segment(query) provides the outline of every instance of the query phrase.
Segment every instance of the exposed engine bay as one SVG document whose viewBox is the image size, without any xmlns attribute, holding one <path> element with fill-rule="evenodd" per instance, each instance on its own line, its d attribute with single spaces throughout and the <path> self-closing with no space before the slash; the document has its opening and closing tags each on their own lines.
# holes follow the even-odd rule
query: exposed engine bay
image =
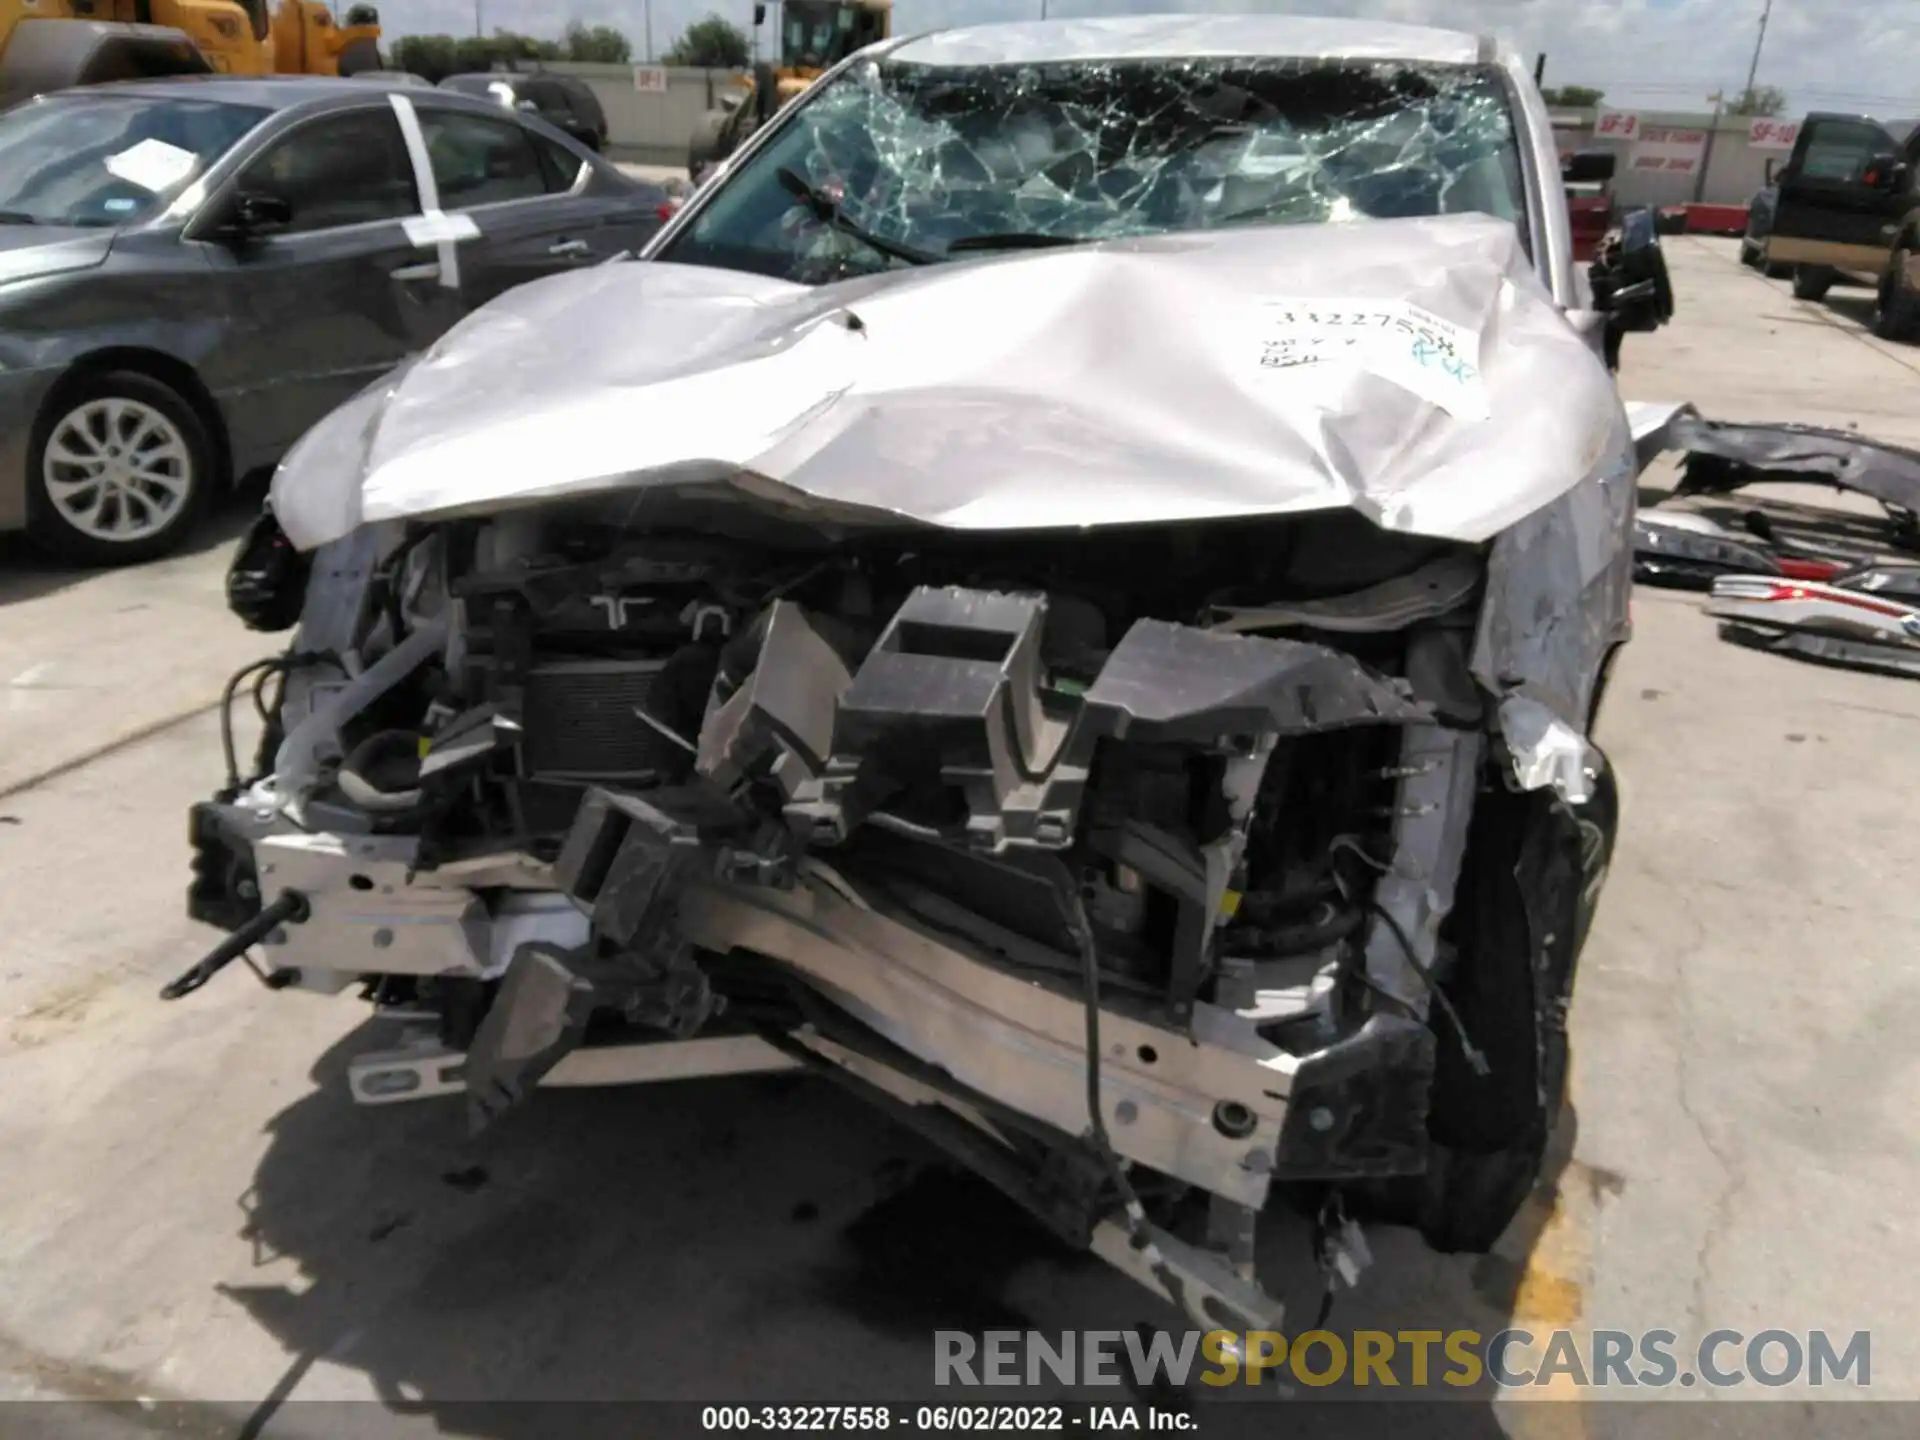
<svg viewBox="0 0 1920 1440">
<path fill-rule="evenodd" d="M 602 496 L 469 519 L 369 525 L 304 556 L 264 517 L 230 575 L 231 603 L 257 629 L 300 625 L 290 651 L 253 669 L 267 730 L 253 769 L 194 813 L 193 915 L 234 932 L 173 994 L 257 943 L 276 985 L 361 994 L 417 1028 L 412 1042 L 355 1066 L 355 1097 L 372 1102 L 464 1089 L 476 1125 L 549 1083 L 808 1066 L 850 1086 L 1004 1189 L 1059 1235 L 1094 1250 L 1210 1327 L 1271 1328 L 1280 1309 L 1252 1275 L 1254 1221 L 1279 1187 L 1318 1209 L 1329 1274 L 1356 1264 L 1348 1204 L 1411 1218 L 1448 1249 L 1490 1245 L 1530 1188 L 1564 1083 L 1564 1011 L 1614 833 L 1615 794 L 1602 755 L 1558 724 L 1518 751 L 1515 696 L 1502 704 L 1485 680 L 1489 547 L 1385 532 L 1353 512 L 1079 532 L 973 533 L 882 527 L 832 539 L 747 509 L 726 533 L 634 527 L 629 507 Z M 1572 768 L 1552 762 L 1552 732 L 1574 742 Z"/>
</svg>

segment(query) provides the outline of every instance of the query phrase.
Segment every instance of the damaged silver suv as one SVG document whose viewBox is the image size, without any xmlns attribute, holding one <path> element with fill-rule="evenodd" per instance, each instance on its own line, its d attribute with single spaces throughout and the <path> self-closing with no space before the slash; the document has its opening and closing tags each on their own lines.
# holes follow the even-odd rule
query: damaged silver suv
<svg viewBox="0 0 1920 1440">
<path fill-rule="evenodd" d="M 462 1092 L 480 1122 L 535 1088 L 806 1066 L 845 1083 L 1208 1327 L 1278 1327 L 1251 1263 L 1259 1214 L 1283 1184 L 1334 1216 L 1366 1199 L 1453 1249 L 1490 1244 L 1533 1182 L 1565 1082 L 1565 1010 L 1615 834 L 1615 782 L 1590 736 L 1610 658 L 1626 636 L 1636 449 L 1600 351 L 1604 321 L 1574 264 L 1553 136 L 1540 96 L 1514 55 L 1470 36 L 1374 24 L 1192 17 L 986 26 L 879 45 L 836 67 L 702 188 L 645 255 L 514 290 L 318 426 L 288 459 L 229 579 L 234 610 L 292 645 L 249 673 L 269 725 L 255 765 L 194 811 L 192 914 L 232 932 L 169 996 L 257 946 L 272 985 L 361 995 L 406 1029 L 351 1072 L 368 1103 Z"/>
</svg>

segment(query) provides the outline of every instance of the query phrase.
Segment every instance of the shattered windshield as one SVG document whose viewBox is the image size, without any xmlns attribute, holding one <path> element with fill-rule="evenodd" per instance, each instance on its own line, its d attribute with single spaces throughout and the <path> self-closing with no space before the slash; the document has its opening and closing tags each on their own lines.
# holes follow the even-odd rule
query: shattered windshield
<svg viewBox="0 0 1920 1440">
<path fill-rule="evenodd" d="M 810 283 L 956 254 L 1250 224 L 1311 224 L 1477 211 L 1519 223 L 1524 219 L 1522 170 L 1503 79 L 1494 67 L 1351 61 L 1203 59 L 938 67 L 882 59 L 855 64 L 798 105 L 767 144 L 724 177 L 692 223 L 657 258 L 740 269 Z"/>
</svg>

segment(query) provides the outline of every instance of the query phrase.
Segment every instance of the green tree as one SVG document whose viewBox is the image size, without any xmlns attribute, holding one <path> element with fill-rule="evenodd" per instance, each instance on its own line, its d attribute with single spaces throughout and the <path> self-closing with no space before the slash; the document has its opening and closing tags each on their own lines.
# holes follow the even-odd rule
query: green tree
<svg viewBox="0 0 1920 1440">
<path fill-rule="evenodd" d="M 1739 94 L 1726 108 L 1726 113 L 1736 116 L 1766 117 L 1776 117 L 1786 109 L 1788 97 L 1782 89 L 1772 86 L 1755 86 Z"/>
<path fill-rule="evenodd" d="M 687 27 L 662 58 L 666 65 L 709 68 L 745 68 L 751 61 L 751 48 L 747 35 L 722 17 L 711 15 Z"/>
<path fill-rule="evenodd" d="M 408 35 L 392 42 L 389 53 L 392 68 L 417 74 L 434 83 L 457 71 L 455 39 L 448 35 Z"/>
<path fill-rule="evenodd" d="M 1603 93 L 1600 89 L 1575 85 L 1558 87 L 1543 87 L 1543 97 L 1549 105 L 1571 108 L 1597 108 L 1603 100 Z"/>
<path fill-rule="evenodd" d="M 452 74 L 490 71 L 498 66 L 507 67 L 562 60 L 567 54 L 560 43 L 498 29 L 490 36 L 419 35 L 403 37 L 392 42 L 389 54 L 393 67 L 420 75 L 436 83 Z"/>
<path fill-rule="evenodd" d="M 566 60 L 578 62 L 625 64 L 632 60 L 632 45 L 625 35 L 611 26 L 601 25 L 588 26 L 575 19 L 567 25 L 561 45 Z"/>
</svg>

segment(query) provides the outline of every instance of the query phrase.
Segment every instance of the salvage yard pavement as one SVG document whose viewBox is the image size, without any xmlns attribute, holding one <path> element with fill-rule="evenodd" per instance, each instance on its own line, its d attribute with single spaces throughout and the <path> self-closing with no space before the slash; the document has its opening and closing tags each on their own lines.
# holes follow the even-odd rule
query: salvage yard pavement
<svg viewBox="0 0 1920 1440">
<path fill-rule="evenodd" d="M 271 648 L 227 617 L 219 594 L 228 547 L 214 531 L 200 551 L 139 570 L 71 576 L 6 552 L 0 583 L 0 793 L 0 1016 L 0 1156 L 0 1396 L 219 1401 L 248 1433 L 307 1434 L 290 1400 L 379 1398 L 395 1410 L 392 1433 L 538 1433 L 455 1415 L 462 1401 L 572 1397 L 848 1402 L 927 1389 L 936 1329 L 1111 1329 L 1178 1323 L 1105 1266 L 1056 1253 L 988 1194 L 925 1176 L 920 1145 L 828 1087 L 789 1076 L 544 1095 L 474 1142 L 456 1102 L 355 1110 L 345 1098 L 345 1060 L 368 1043 L 357 1004 L 266 994 L 237 967 L 188 1003 L 161 1006 L 154 991 L 209 943 L 183 916 L 186 806 L 218 783 L 211 700 L 236 665 Z M 1920 1399 L 1920 1347 L 1909 1290 L 1920 1265 L 1920 1069 L 1913 799 L 1920 782 L 1920 685 L 1804 665 L 1720 643 L 1696 596 L 1642 589 L 1599 731 L 1624 790 L 1622 838 L 1576 993 L 1570 1154 L 1492 1257 L 1435 1256 L 1409 1230 L 1373 1230 L 1374 1267 L 1334 1307 L 1336 1330 L 1537 1328 L 1872 1332 L 1872 1396 Z M 1713 418 L 1807 421 L 1920 444 L 1920 352 L 1871 339 L 1847 291 L 1813 306 L 1738 266 L 1734 242 L 1669 239 L 1679 316 L 1659 335 L 1628 337 L 1622 387 L 1630 399 L 1691 401 Z M 1320 1300 L 1305 1222 L 1277 1228 L 1263 1267 L 1302 1325 Z M 1490 1413 L 1513 1430 L 1519 1408 L 1503 1401 Z"/>
</svg>

